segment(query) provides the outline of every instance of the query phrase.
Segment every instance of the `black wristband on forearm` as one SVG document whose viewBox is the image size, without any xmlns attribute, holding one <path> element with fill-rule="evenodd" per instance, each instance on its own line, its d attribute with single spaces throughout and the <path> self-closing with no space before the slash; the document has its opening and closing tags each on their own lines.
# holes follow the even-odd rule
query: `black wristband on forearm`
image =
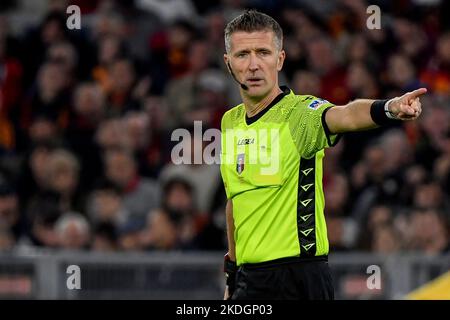
<svg viewBox="0 0 450 320">
<path fill-rule="evenodd" d="M 376 124 L 382 126 L 395 124 L 399 121 L 388 117 L 387 112 L 390 112 L 385 110 L 385 105 L 387 101 L 390 101 L 387 99 L 385 100 L 376 100 L 372 103 L 370 111 L 370 114 L 372 119 Z"/>
</svg>

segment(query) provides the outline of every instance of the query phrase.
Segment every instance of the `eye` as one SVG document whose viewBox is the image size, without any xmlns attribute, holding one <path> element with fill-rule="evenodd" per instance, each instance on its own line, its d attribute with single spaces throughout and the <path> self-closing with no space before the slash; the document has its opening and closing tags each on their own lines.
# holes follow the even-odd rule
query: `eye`
<svg viewBox="0 0 450 320">
<path fill-rule="evenodd" d="M 242 58 L 246 56 L 248 54 L 244 52 L 240 52 L 242 53 L 238 53 L 237 56 L 238 58 Z"/>
</svg>

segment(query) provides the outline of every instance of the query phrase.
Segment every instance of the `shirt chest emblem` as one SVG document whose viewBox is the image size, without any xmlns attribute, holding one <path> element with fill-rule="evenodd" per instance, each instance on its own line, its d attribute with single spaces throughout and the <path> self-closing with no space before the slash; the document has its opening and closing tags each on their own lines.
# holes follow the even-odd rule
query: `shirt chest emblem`
<svg viewBox="0 0 450 320">
<path fill-rule="evenodd" d="M 245 157 L 245 153 L 242 153 L 237 155 L 236 166 L 236 170 L 238 174 L 240 174 L 242 173 L 244 169 Z"/>
</svg>

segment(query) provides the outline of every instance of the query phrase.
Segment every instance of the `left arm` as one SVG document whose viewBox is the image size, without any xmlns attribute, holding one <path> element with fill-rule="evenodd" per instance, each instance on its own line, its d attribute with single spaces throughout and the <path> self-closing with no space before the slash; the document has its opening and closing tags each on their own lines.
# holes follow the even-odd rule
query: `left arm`
<svg viewBox="0 0 450 320">
<path fill-rule="evenodd" d="M 371 115 L 371 109 L 372 105 L 375 100 L 365 99 L 359 99 L 354 101 L 353 101 L 344 106 L 336 106 L 327 111 L 325 116 L 325 120 L 330 132 L 334 134 L 348 132 L 366 130 L 378 127 L 379 125 L 375 123 Z M 388 104 L 388 109 L 392 115 L 394 117 L 399 120 L 415 120 L 421 115 L 421 105 L 419 97 L 428 91 L 424 88 L 421 88 L 407 93 L 402 96 L 391 99 Z"/>
</svg>

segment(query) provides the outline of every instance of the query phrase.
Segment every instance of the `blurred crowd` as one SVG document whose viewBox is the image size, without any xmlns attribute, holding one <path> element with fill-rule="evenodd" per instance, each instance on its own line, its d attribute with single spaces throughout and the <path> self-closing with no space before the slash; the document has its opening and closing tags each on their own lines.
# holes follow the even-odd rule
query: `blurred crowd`
<svg viewBox="0 0 450 320">
<path fill-rule="evenodd" d="M 423 86 L 430 91 L 422 100 L 423 112 L 420 120 L 372 131 L 346 134 L 337 146 L 326 151 L 324 167 L 324 182 L 329 240 L 332 251 L 367 251 L 382 253 L 417 251 L 435 255 L 450 251 L 450 191 L 450 20 L 444 18 L 450 10 L 449 1 L 370 1 L 381 7 L 381 29 L 369 30 L 366 25 L 368 3 L 360 0 L 320 1 L 223 0 L 219 1 L 182 0 L 136 0 L 42 1 L 2 1 L 0 15 L 0 252 L 33 246 L 104 251 L 143 250 L 226 250 L 225 195 L 218 164 L 175 165 L 171 161 L 171 150 L 177 142 L 170 139 L 174 128 L 185 128 L 194 135 L 193 121 L 202 121 L 202 129 L 219 128 L 222 113 L 240 102 L 238 89 L 223 65 L 223 31 L 227 22 L 250 6 L 268 13 L 279 21 L 284 31 L 284 47 L 287 55 L 280 82 L 287 85 L 298 94 L 311 94 L 341 105 L 355 98 L 389 98 Z M 66 7 L 74 3 L 81 8 L 81 29 L 68 30 Z M 198 144 L 205 147 L 209 144 L 196 137 Z"/>
</svg>

